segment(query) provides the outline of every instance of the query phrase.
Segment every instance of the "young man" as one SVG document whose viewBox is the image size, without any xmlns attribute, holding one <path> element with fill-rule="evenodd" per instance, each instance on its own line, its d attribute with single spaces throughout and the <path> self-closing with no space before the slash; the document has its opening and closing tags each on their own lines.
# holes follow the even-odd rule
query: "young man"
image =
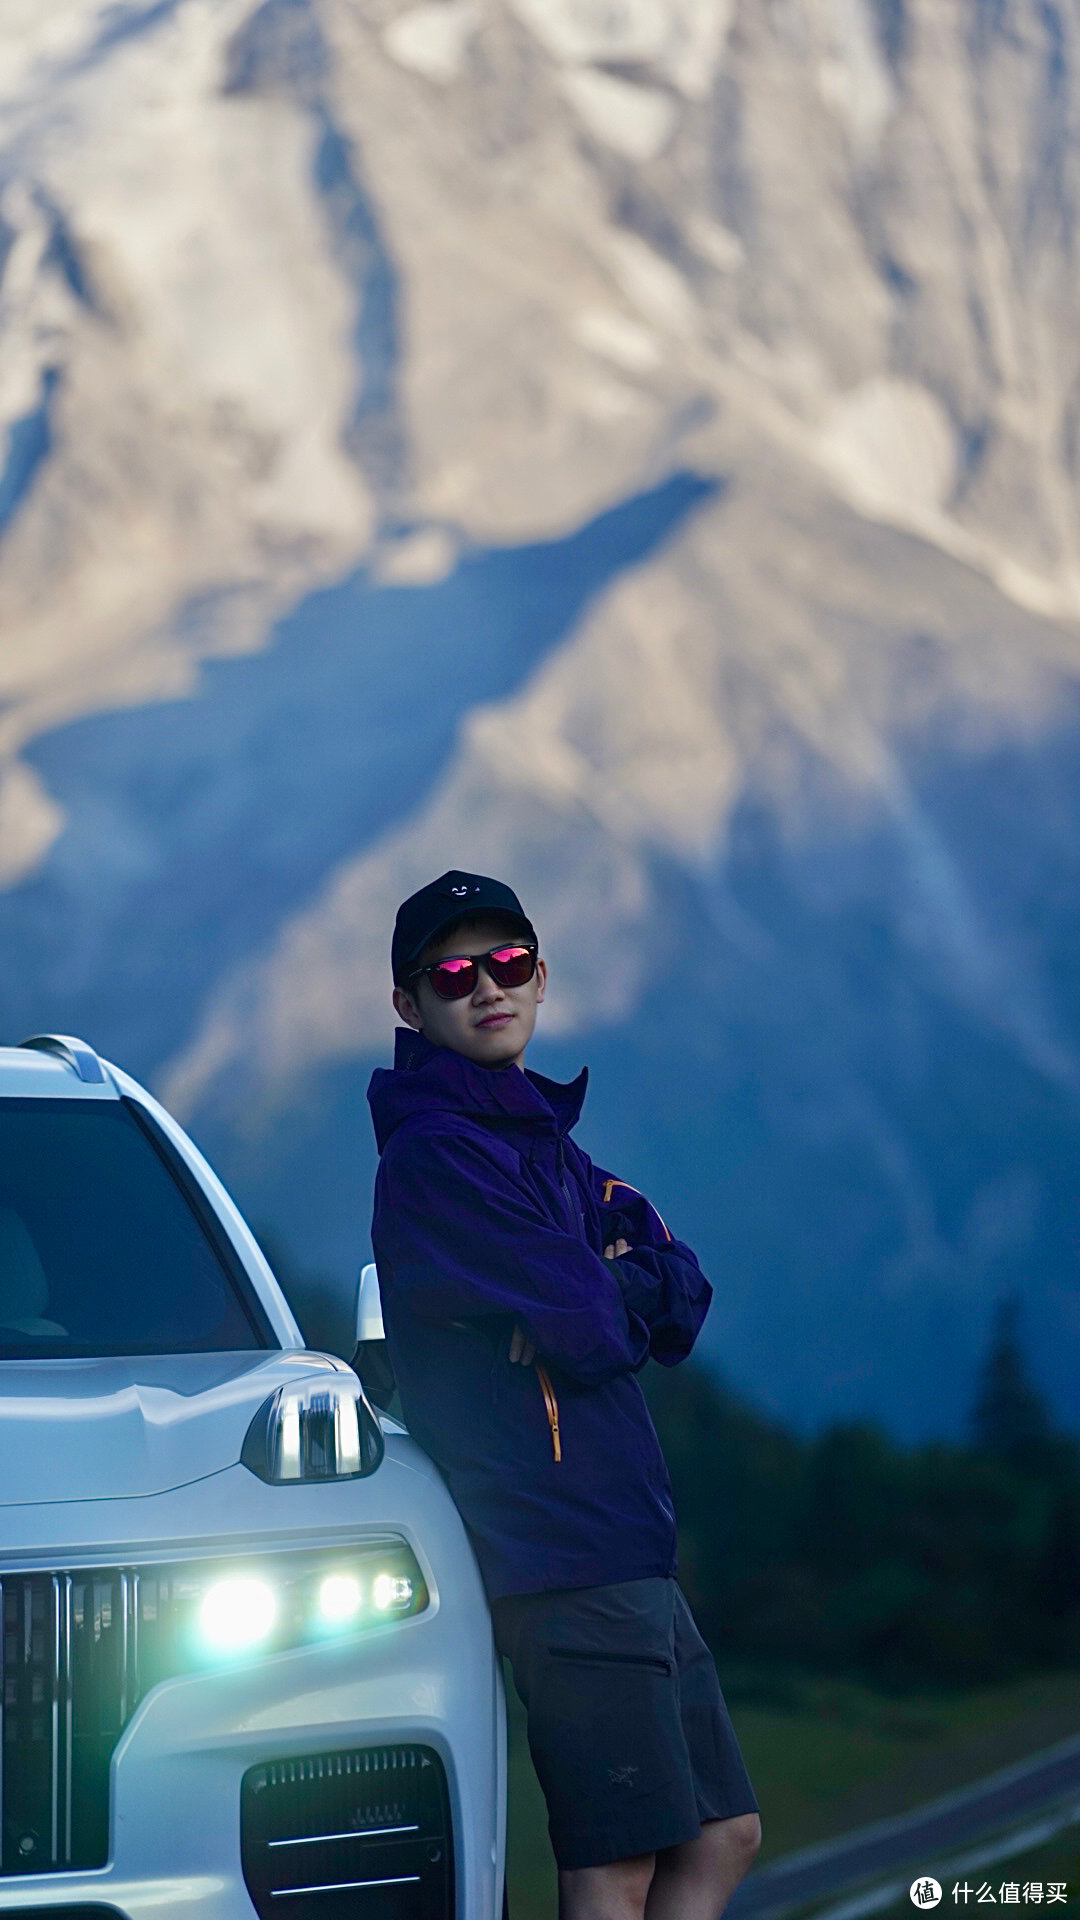
<svg viewBox="0 0 1080 1920">
<path fill-rule="evenodd" d="M 636 1376 L 649 1357 L 674 1366 L 690 1352 L 712 1295 L 691 1248 L 673 1237 L 643 1194 L 593 1163 L 569 1136 L 585 1096 L 587 1069 L 565 1086 L 523 1066 L 548 976 L 533 927 L 508 885 L 452 870 L 407 899 L 398 911 L 391 954 L 398 1028 L 393 1069 L 375 1071 L 368 1091 L 380 1155 L 372 1233 L 389 1348 L 409 1429 L 441 1469 L 471 1535 L 492 1608 L 495 1634 L 527 1710 L 530 1751 L 547 1802 L 563 1920 L 716 1920 L 760 1845 L 758 1809 L 707 1649 L 676 1581 L 676 1521 L 662 1452 Z"/>
</svg>

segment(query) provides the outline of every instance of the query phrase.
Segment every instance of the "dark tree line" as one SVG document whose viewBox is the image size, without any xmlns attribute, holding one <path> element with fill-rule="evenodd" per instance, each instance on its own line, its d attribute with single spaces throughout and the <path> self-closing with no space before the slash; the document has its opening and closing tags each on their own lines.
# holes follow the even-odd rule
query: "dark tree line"
<svg viewBox="0 0 1080 1920">
<path fill-rule="evenodd" d="M 807 1440 L 753 1411 L 692 1362 L 670 1371 L 651 1366 L 641 1376 L 670 1466 L 680 1526 L 680 1578 L 714 1647 L 731 1656 L 851 1674 L 883 1685 L 967 1684 L 1080 1662 L 1080 1445 L 1056 1429 L 1024 1366 L 1015 1300 L 1003 1304 L 977 1385 L 966 1443 L 903 1448 L 870 1423 L 841 1423 Z"/>
</svg>

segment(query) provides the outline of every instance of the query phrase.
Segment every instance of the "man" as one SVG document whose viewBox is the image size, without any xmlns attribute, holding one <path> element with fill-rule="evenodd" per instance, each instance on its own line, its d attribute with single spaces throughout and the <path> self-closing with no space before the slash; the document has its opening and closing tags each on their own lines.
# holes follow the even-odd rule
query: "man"
<svg viewBox="0 0 1080 1920">
<path fill-rule="evenodd" d="M 716 1920 L 761 1842 L 758 1810 L 709 1654 L 676 1581 L 676 1528 L 666 1464 L 636 1376 L 649 1357 L 673 1366 L 690 1352 L 712 1295 L 695 1257 L 634 1187 L 597 1167 L 569 1136 L 583 1102 L 588 1069 L 566 1086 L 523 1066 L 548 977 L 533 926 L 508 885 L 454 870 L 409 897 L 398 910 L 391 955 L 398 1028 L 393 1070 L 376 1070 L 368 1090 L 380 1155 L 372 1233 L 389 1348 L 409 1429 L 441 1469 L 471 1535 L 492 1608 L 496 1644 L 509 1659 L 527 1713 L 530 1750 L 547 1803 L 563 1920 Z"/>
</svg>

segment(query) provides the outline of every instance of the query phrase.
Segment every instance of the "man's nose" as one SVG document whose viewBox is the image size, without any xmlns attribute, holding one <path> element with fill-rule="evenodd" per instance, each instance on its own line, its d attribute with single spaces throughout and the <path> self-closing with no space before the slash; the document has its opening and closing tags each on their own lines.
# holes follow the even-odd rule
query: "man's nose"
<svg viewBox="0 0 1080 1920">
<path fill-rule="evenodd" d="M 473 1000 L 483 1003 L 495 997 L 502 997 L 503 990 L 488 972 L 485 964 L 480 962 L 478 968 L 478 977 L 477 986 L 474 990 Z"/>
</svg>

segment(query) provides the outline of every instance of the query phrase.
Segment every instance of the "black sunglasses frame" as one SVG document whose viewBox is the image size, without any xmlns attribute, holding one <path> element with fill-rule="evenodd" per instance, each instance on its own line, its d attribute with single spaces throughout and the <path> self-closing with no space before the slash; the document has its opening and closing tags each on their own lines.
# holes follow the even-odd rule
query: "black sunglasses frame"
<svg viewBox="0 0 1080 1920">
<path fill-rule="evenodd" d="M 402 983 L 404 987 L 410 987 L 412 983 L 425 975 L 430 975 L 450 960 L 469 960 L 477 963 L 477 984 L 479 979 L 479 970 L 481 963 L 495 984 L 506 990 L 513 990 L 497 979 L 489 964 L 494 955 L 509 948 L 527 951 L 532 957 L 532 968 L 525 980 L 515 984 L 524 985 L 535 976 L 538 953 L 538 941 L 505 939 L 483 954 L 450 954 L 413 971 L 406 976 Z M 475 990 L 475 984 L 460 994 L 442 996 L 432 980 L 433 990 L 441 1000 L 464 999 Z"/>
</svg>

